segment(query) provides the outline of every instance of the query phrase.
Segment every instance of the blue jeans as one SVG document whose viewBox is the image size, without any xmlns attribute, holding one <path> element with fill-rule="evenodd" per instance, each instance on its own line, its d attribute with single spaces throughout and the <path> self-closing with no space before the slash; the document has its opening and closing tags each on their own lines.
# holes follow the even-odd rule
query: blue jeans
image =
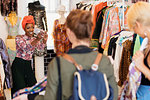
<svg viewBox="0 0 150 100">
<path fill-rule="evenodd" d="M 141 86 L 138 88 L 137 94 L 136 92 L 137 100 L 150 100 L 150 86 L 143 85 L 139 85 Z"/>
</svg>

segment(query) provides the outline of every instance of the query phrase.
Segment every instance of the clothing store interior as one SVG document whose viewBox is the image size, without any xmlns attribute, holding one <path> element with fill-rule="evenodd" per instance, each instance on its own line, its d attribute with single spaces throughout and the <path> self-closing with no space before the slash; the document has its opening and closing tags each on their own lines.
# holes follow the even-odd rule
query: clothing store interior
<svg viewBox="0 0 150 100">
<path fill-rule="evenodd" d="M 150 100 L 150 43 L 150 0 L 0 0 L 0 100 Z"/>
</svg>

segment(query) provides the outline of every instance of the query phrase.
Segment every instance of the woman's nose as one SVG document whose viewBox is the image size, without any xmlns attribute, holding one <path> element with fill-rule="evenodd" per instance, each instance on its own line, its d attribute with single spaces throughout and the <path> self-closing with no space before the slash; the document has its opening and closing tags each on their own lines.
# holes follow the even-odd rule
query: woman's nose
<svg viewBox="0 0 150 100">
<path fill-rule="evenodd" d="M 31 30 L 30 28 L 30 32 L 33 32 L 34 31 L 33 27 Z"/>
</svg>

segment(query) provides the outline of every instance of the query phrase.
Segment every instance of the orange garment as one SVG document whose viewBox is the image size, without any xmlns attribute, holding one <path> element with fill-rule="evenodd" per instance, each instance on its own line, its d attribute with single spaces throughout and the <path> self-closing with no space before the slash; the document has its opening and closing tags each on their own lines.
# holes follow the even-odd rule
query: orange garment
<svg viewBox="0 0 150 100">
<path fill-rule="evenodd" d="M 96 5 L 95 6 L 93 17 L 93 24 L 92 28 L 91 39 L 92 37 L 96 24 L 97 13 L 103 8 L 106 6 L 107 6 L 107 2 L 102 3 L 104 2 L 102 2 Z"/>
<path fill-rule="evenodd" d="M 33 16 L 29 15 L 30 16 L 25 16 L 23 19 L 22 23 L 22 27 L 25 31 L 25 27 L 27 23 L 29 23 L 35 25 L 34 19 Z"/>
<path fill-rule="evenodd" d="M 69 51 L 70 48 L 71 50 L 72 45 L 68 38 L 67 34 L 66 33 L 66 29 L 65 24 L 60 24 L 58 19 L 57 18 L 54 22 L 54 29 L 53 33 L 54 43 L 55 51 L 57 55 L 58 56 L 63 55 L 61 54 L 65 53 Z"/>
</svg>

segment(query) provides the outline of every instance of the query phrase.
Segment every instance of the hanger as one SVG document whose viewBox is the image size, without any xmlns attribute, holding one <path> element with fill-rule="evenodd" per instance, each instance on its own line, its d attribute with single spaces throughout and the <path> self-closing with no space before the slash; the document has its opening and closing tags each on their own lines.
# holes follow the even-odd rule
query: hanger
<svg viewBox="0 0 150 100">
<path fill-rule="evenodd" d="M 38 0 L 34 0 L 34 2 L 36 1 L 40 1 Z"/>
</svg>

